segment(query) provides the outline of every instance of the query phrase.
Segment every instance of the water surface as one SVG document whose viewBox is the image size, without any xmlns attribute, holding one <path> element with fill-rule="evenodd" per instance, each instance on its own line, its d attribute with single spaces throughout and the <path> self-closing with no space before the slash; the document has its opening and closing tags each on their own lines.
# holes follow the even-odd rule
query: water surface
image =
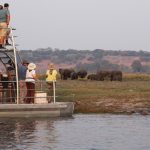
<svg viewBox="0 0 150 150">
<path fill-rule="evenodd" d="M 85 115 L 79 114 L 81 115 L 75 115 L 71 118 L 67 118 L 53 119 L 49 118 L 41 119 L 33 119 L 29 118 L 21 119 L 0 119 L 0 149 L 5 150 L 35 150 L 33 149 L 40 150 L 150 150 L 150 116 L 132 115 L 110 115 L 106 114 L 102 115 Z"/>
</svg>

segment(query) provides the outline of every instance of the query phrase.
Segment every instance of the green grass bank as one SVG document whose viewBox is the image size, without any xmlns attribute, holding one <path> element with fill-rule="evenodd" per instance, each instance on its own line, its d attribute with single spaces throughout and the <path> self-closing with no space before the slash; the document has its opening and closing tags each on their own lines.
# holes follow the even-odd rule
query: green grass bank
<svg viewBox="0 0 150 150">
<path fill-rule="evenodd" d="M 112 81 L 91 81 L 86 79 L 70 80 L 62 80 L 58 79 L 57 83 L 56 94 L 56 101 L 70 101 L 75 102 L 75 113 L 119 113 L 128 114 L 137 113 L 146 114 L 150 114 L 150 75 L 148 74 L 123 74 L 123 80 L 122 82 L 116 81 L 110 82 Z"/>
</svg>

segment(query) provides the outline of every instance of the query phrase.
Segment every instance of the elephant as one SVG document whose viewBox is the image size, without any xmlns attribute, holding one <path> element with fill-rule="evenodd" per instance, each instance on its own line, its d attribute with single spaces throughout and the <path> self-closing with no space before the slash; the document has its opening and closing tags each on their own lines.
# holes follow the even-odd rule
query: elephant
<svg viewBox="0 0 150 150">
<path fill-rule="evenodd" d="M 111 76 L 111 72 L 109 71 L 100 71 L 98 72 L 97 73 L 97 77 L 99 81 L 103 81 L 107 79 L 109 79 L 110 81 Z"/>
<path fill-rule="evenodd" d="M 60 75 L 62 80 L 66 80 L 71 77 L 71 73 L 75 71 L 72 69 L 64 69 L 60 68 L 59 71 Z"/>
<path fill-rule="evenodd" d="M 71 80 L 75 80 L 78 79 L 78 74 L 76 72 L 72 72 L 71 75 Z"/>
<path fill-rule="evenodd" d="M 122 72 L 120 71 L 111 71 L 111 81 L 122 81 Z"/>
<path fill-rule="evenodd" d="M 97 72 L 97 78 L 99 81 L 103 81 L 107 79 L 111 81 L 122 81 L 122 72 L 120 71 L 114 70 L 112 71 L 101 71 Z"/>
<path fill-rule="evenodd" d="M 83 78 L 85 78 L 87 74 L 87 71 L 85 70 L 81 70 L 77 72 L 78 76 L 78 77 Z"/>
<path fill-rule="evenodd" d="M 89 74 L 87 77 L 87 79 L 94 80 L 98 80 L 98 78 L 97 74 Z"/>
</svg>

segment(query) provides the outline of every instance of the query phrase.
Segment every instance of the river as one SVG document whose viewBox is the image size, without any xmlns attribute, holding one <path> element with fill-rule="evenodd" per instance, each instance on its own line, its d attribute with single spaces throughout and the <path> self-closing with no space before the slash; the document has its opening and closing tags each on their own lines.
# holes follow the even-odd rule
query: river
<svg viewBox="0 0 150 150">
<path fill-rule="evenodd" d="M 150 116 L 132 115 L 113 115 L 107 114 L 87 115 L 79 114 L 69 118 L 65 118 L 53 119 L 49 118 L 39 119 L 28 118 L 22 119 L 0 119 L 0 150 L 61 150 L 150 150 Z"/>
</svg>

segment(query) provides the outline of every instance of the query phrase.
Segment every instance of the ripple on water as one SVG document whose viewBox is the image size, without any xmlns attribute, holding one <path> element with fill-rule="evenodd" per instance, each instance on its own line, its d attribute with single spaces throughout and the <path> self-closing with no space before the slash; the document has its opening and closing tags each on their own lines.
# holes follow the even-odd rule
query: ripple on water
<svg viewBox="0 0 150 150">
<path fill-rule="evenodd" d="M 150 134 L 150 116 L 132 115 L 111 115 L 107 114 L 99 115 L 86 115 L 78 114 L 80 115 L 75 115 L 71 118 L 49 119 L 51 118 L 39 119 L 28 119 L 30 118 L 22 119 L 0 119 L 0 126 L 1 130 L 0 135 L 0 149 L 15 150 L 34 150 L 32 149 L 41 150 L 86 150 L 125 150 L 129 149 L 136 150 L 150 150 L 150 144 L 149 140 Z"/>
</svg>

